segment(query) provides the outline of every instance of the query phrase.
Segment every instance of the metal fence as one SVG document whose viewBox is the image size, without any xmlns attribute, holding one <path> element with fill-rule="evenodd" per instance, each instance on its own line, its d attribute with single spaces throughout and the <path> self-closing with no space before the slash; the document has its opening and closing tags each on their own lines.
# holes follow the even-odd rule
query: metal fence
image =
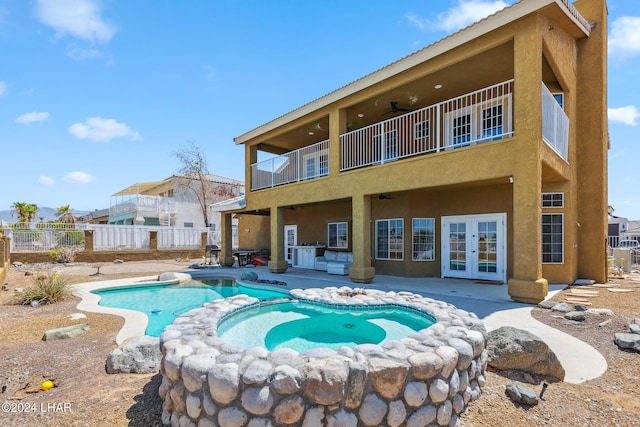
<svg viewBox="0 0 640 427">
<path fill-rule="evenodd" d="M 85 250 L 85 230 L 93 230 L 93 247 L 94 251 L 109 250 L 142 250 L 150 248 L 149 231 L 157 231 L 158 249 L 192 249 L 201 248 L 202 244 L 201 238 L 202 232 L 207 234 L 207 244 L 221 246 L 220 232 L 205 228 L 143 226 L 129 225 L 83 224 L 39 224 L 30 228 L 12 225 L 2 231 L 11 238 L 10 252 L 47 252 L 53 249 L 67 247 L 80 251 Z M 238 248 L 238 237 L 237 226 L 233 225 L 233 247 Z"/>
</svg>

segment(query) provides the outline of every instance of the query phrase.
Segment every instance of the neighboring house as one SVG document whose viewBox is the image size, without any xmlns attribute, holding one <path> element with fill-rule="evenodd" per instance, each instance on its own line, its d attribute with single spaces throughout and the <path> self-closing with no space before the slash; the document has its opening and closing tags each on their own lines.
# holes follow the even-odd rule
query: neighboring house
<svg viewBox="0 0 640 427">
<path fill-rule="evenodd" d="M 621 240 L 635 240 L 640 241 L 640 221 L 631 221 L 626 218 L 613 216 L 610 216 L 608 220 L 608 243 L 611 248 L 616 248 Z"/>
<path fill-rule="evenodd" d="M 413 277 L 451 277 L 505 283 L 513 300 L 536 303 L 546 297 L 548 283 L 570 283 L 579 277 L 606 281 L 607 200 L 607 10 L 605 0 L 523 0 L 423 49 L 235 138 L 235 143 L 245 145 L 246 204 L 224 212 L 223 263 L 232 259 L 227 247 L 232 213 L 240 217 L 240 246 L 271 247 L 270 271 L 285 272 L 290 264 L 291 245 L 320 243 L 331 249 L 351 252 L 354 260 L 348 274 L 354 283 L 370 283 L 377 274 Z M 262 233 L 245 225 L 245 220 L 262 225 Z"/>
<path fill-rule="evenodd" d="M 194 227 L 201 228 L 206 226 L 198 197 L 202 196 L 200 180 L 174 175 L 162 181 L 137 183 L 126 188 L 113 195 L 108 220 L 108 224 L 131 224 L 161 226 Z M 245 184 L 236 180 L 215 175 L 208 175 L 206 184 L 208 192 L 208 204 L 241 195 Z M 220 214 L 210 214 L 208 219 L 209 227 L 219 231 L 220 223 Z"/>
<path fill-rule="evenodd" d="M 95 210 L 86 214 L 80 216 L 79 215 L 77 219 L 79 223 L 98 224 L 108 224 L 109 213 L 109 209 L 95 209 Z"/>
</svg>

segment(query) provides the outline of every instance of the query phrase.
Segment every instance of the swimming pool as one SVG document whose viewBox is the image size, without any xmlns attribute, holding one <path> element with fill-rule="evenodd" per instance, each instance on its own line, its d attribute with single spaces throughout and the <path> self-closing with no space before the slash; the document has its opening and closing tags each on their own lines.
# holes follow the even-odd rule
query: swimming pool
<svg viewBox="0 0 640 427">
<path fill-rule="evenodd" d="M 218 324 L 218 336 L 229 343 L 247 348 L 264 347 L 271 351 L 283 348 L 289 348 L 302 353 L 313 348 L 324 347 L 336 350 L 343 346 L 353 347 L 362 344 L 379 344 L 385 341 L 399 340 L 432 325 L 436 321 L 414 310 L 382 305 L 375 307 L 366 307 L 324 306 L 309 302 L 289 302 L 267 303 L 242 310 L 227 317 Z"/>
<path fill-rule="evenodd" d="M 97 290 L 92 292 L 100 297 L 99 306 L 114 307 L 139 311 L 147 315 L 149 322 L 144 334 L 159 337 L 166 326 L 172 323 L 175 318 L 208 302 L 241 294 L 246 294 L 262 300 L 286 296 L 286 291 L 281 292 L 276 290 L 252 288 L 238 284 L 232 279 L 213 279 L 200 281 L 193 280 L 177 284 L 170 284 L 150 285 Z"/>
</svg>

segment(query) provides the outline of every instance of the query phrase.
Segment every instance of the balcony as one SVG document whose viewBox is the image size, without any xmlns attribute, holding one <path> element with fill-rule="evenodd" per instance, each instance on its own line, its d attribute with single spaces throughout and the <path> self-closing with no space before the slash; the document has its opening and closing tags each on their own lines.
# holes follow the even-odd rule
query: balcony
<svg viewBox="0 0 640 427">
<path fill-rule="evenodd" d="M 339 137 L 340 162 L 339 167 L 340 172 L 391 162 L 404 158 L 472 146 L 512 137 L 514 133 L 513 120 L 513 79 L 410 112 L 348 132 Z M 329 139 L 255 164 L 251 165 L 251 191 L 326 176 L 329 172 Z M 542 121 L 544 141 L 566 160 L 567 157 L 569 120 L 558 101 L 542 84 Z"/>
<path fill-rule="evenodd" d="M 142 195 L 138 194 L 127 198 L 111 206 L 109 213 L 109 221 L 112 222 L 122 221 L 126 218 L 135 218 L 139 216 L 148 217 L 160 217 L 175 213 L 175 203 L 169 197 Z"/>
<path fill-rule="evenodd" d="M 251 190 L 255 190 L 312 179 L 328 175 L 329 171 L 329 139 L 315 144 L 251 165 Z"/>
<path fill-rule="evenodd" d="M 341 135 L 340 141 L 341 155 L 340 171 L 344 171 L 387 162 L 408 157 L 464 147 L 510 137 L 513 135 L 512 104 L 512 95 L 513 81 L 511 80 L 487 88 L 417 110 Z"/>
</svg>

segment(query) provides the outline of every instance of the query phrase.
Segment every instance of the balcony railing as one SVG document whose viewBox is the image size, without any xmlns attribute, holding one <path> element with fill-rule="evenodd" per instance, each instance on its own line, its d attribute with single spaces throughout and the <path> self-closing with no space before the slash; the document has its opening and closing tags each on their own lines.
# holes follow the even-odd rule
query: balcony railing
<svg viewBox="0 0 640 427">
<path fill-rule="evenodd" d="M 549 90 L 543 82 L 542 84 L 542 128 L 543 140 L 550 146 L 560 155 L 566 160 L 568 159 L 569 119 L 562 107 L 554 96 Z"/>
<path fill-rule="evenodd" d="M 433 105 L 341 135 L 341 171 L 389 162 L 402 158 L 444 150 L 448 150 L 509 137 L 513 135 L 512 116 L 512 93 L 513 81 L 510 80 L 466 95 Z"/>
<path fill-rule="evenodd" d="M 464 147 L 512 137 L 514 133 L 513 122 L 513 79 L 501 83 L 349 132 L 340 136 L 340 171 L 344 171 L 389 162 L 408 157 Z M 329 175 L 329 140 L 322 142 L 251 165 L 251 189 L 256 190 Z M 567 160 L 569 120 L 559 103 L 543 83 L 542 88 L 542 126 L 543 138 L 557 153 Z"/>
<path fill-rule="evenodd" d="M 131 213 L 152 213 L 156 214 L 160 211 L 173 211 L 174 207 L 174 203 L 165 197 L 160 196 L 136 195 L 122 202 L 115 204 L 110 207 L 110 217 Z"/>
<path fill-rule="evenodd" d="M 312 179 L 328 175 L 329 171 L 329 139 L 321 142 L 260 162 L 251 165 L 251 189 L 254 190 L 271 187 L 306 180 Z"/>
</svg>

